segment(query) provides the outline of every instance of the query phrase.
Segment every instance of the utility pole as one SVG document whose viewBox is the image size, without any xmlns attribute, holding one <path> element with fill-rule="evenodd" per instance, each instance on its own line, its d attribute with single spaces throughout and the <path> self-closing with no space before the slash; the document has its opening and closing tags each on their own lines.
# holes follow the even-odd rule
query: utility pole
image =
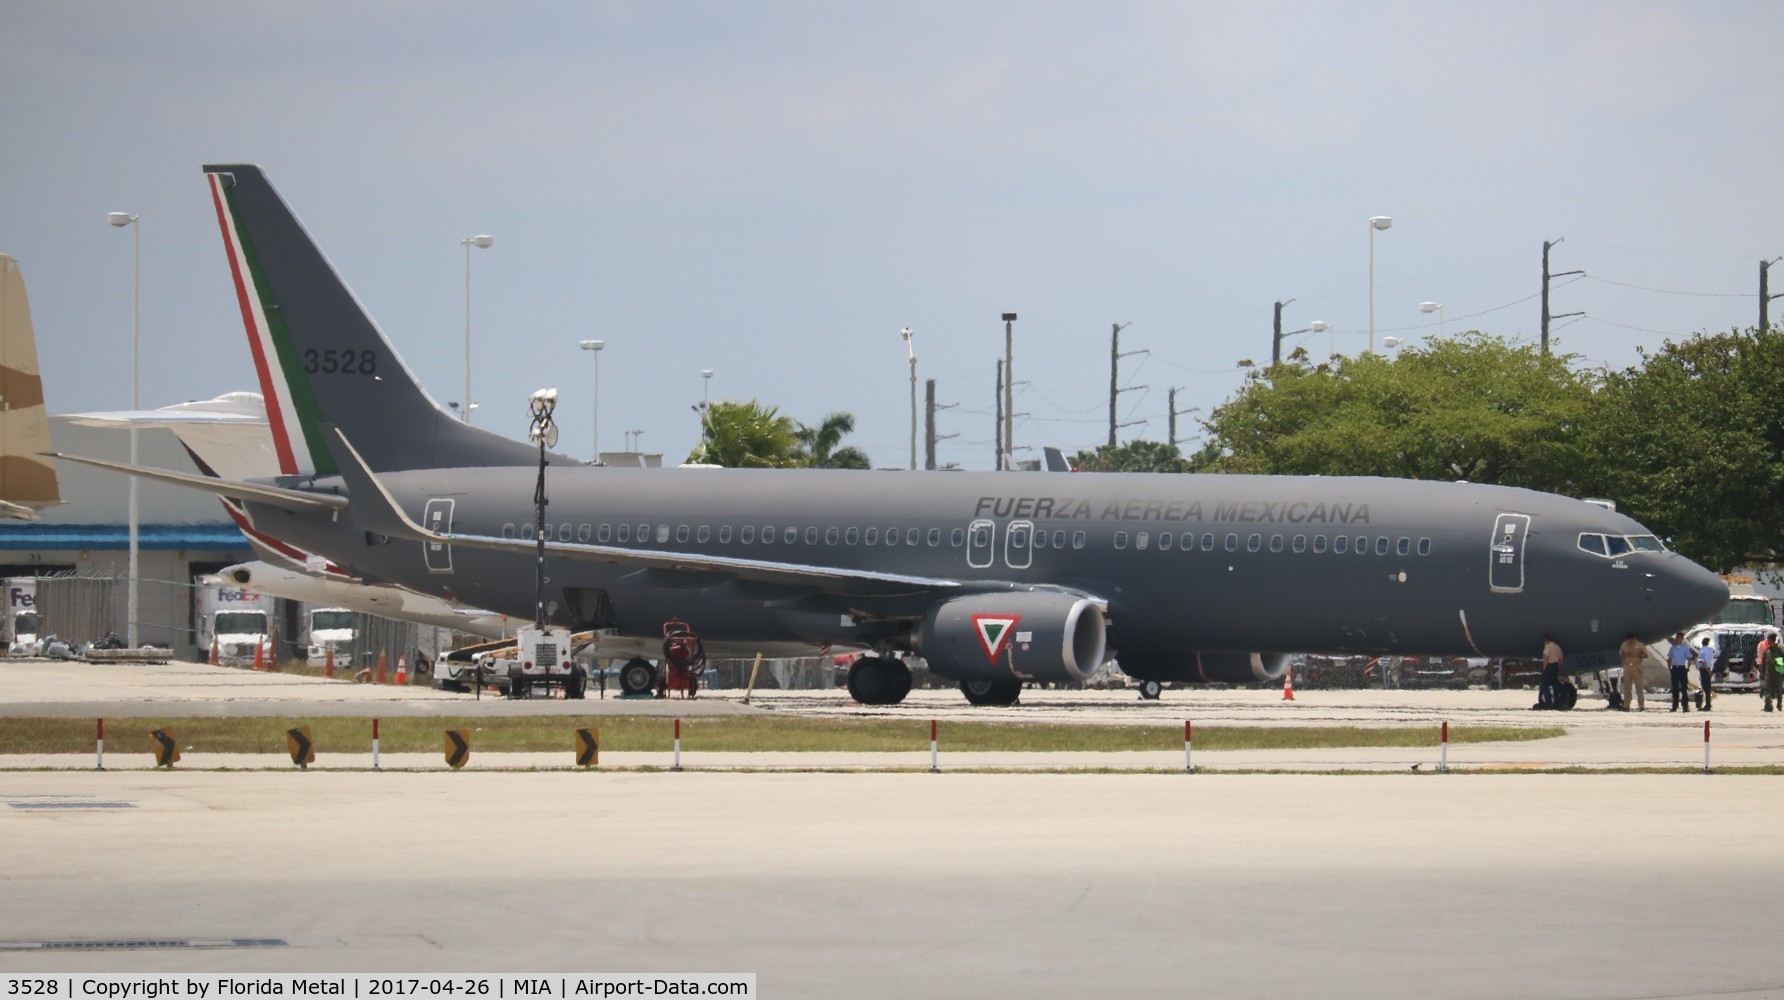
<svg viewBox="0 0 1784 1000">
<path fill-rule="evenodd" d="M 995 404 L 995 442 L 996 460 L 994 468 L 1001 471 L 1006 468 L 1004 458 L 1004 434 L 1005 420 L 1004 407 L 1005 389 L 1003 363 L 1000 359 L 996 364 L 996 382 L 994 394 Z"/>
<path fill-rule="evenodd" d="M 1549 304 L 1550 282 L 1552 277 L 1583 274 L 1583 270 L 1574 270 L 1551 275 L 1549 261 L 1551 247 L 1565 241 L 1563 237 L 1552 241 L 1544 241 L 1542 245 L 1541 323 L 1541 354 L 1546 357 L 1550 352 L 1550 325 L 1552 319 L 1584 315 L 1584 312 L 1574 312 L 1551 316 Z"/>
<path fill-rule="evenodd" d="M 1001 317 L 1005 325 L 1005 355 L 1002 368 L 1002 389 L 1001 404 L 1002 408 L 1000 460 L 998 468 L 1007 471 L 1014 468 L 1013 455 L 1013 323 L 1018 318 L 1016 312 L 1004 312 Z"/>
<path fill-rule="evenodd" d="M 1769 294 L 1768 272 L 1771 265 L 1784 258 L 1774 258 L 1770 260 L 1761 260 L 1759 268 L 1759 318 L 1758 331 L 1762 333 L 1769 329 L 1768 310 L 1769 301 L 1776 298 L 1784 297 L 1784 293 Z"/>
<path fill-rule="evenodd" d="M 937 405 L 935 397 L 935 379 L 928 379 L 926 383 L 926 461 L 925 468 L 932 471 L 937 468 L 936 449 L 938 441 L 958 437 L 958 433 L 942 435 L 937 435 L 936 410 L 953 408 L 956 404 Z"/>
<path fill-rule="evenodd" d="M 1178 443 L 1177 428 L 1177 416 L 1194 412 L 1197 408 L 1193 407 L 1183 410 L 1178 410 L 1175 405 L 1175 399 L 1180 387 L 1172 387 L 1168 392 L 1168 407 L 1169 411 L 1168 426 L 1168 442 L 1172 447 L 1176 447 Z"/>
<path fill-rule="evenodd" d="M 1110 393 L 1109 398 L 1109 429 L 1107 445 L 1112 448 L 1117 445 L 1117 430 L 1119 426 L 1117 414 L 1117 401 L 1120 393 L 1143 387 L 1139 386 L 1119 387 L 1119 361 L 1122 357 L 1131 356 L 1148 352 L 1144 349 L 1123 354 L 1119 348 L 1119 335 L 1121 330 L 1132 323 L 1112 324 Z"/>
<path fill-rule="evenodd" d="M 1273 367 L 1281 363 L 1281 344 L 1283 336 L 1282 321 L 1283 310 L 1286 305 L 1292 303 L 1294 298 L 1274 302 L 1272 359 L 1271 363 Z"/>
</svg>

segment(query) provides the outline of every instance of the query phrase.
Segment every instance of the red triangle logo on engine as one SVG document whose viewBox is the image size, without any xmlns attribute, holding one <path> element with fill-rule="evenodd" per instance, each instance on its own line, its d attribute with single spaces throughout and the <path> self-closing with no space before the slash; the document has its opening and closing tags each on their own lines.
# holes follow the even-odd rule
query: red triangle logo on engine
<svg viewBox="0 0 1784 1000">
<path fill-rule="evenodd" d="M 1021 619 L 1021 615 L 1001 615 L 975 614 L 972 618 L 979 640 L 989 662 L 995 663 L 1006 645 L 1015 627 Z"/>
</svg>

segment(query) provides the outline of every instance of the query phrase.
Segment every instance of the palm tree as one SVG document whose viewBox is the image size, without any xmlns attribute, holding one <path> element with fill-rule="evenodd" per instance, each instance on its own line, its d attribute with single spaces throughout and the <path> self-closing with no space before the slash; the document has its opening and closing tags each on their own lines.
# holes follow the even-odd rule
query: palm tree
<svg viewBox="0 0 1784 1000">
<path fill-rule="evenodd" d="M 806 454 L 805 465 L 815 468 L 848 469 L 871 469 L 871 462 L 867 455 L 856 447 L 837 447 L 842 437 L 854 430 L 854 416 L 845 412 L 830 413 L 817 428 L 801 424 L 793 433 Z"/>
<path fill-rule="evenodd" d="M 799 447 L 798 426 L 790 417 L 781 415 L 776 407 L 764 407 L 754 399 L 748 402 L 726 401 L 711 403 L 703 414 L 701 443 L 688 455 L 688 463 L 709 464 L 735 468 L 786 468 L 804 465 L 804 456 Z"/>
</svg>

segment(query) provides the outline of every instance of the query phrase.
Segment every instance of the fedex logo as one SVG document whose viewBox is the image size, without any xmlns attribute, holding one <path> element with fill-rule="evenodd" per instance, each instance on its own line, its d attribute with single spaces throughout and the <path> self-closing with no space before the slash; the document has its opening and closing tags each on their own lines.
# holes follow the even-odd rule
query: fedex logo
<svg viewBox="0 0 1784 1000">
<path fill-rule="evenodd" d="M 24 588 L 16 586 L 9 588 L 9 605 L 14 610 L 35 610 L 35 596 L 33 592 Z"/>
</svg>

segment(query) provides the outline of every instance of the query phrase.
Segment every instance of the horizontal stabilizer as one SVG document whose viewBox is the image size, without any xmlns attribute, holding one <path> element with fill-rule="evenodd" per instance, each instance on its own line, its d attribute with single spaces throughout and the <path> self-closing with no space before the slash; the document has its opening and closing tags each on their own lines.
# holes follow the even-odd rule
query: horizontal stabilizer
<svg viewBox="0 0 1784 1000">
<path fill-rule="evenodd" d="M 115 471 L 138 477 L 196 489 L 221 496 L 264 504 L 299 513 L 341 510 L 349 504 L 347 498 L 333 494 L 294 490 L 276 486 L 219 479 L 205 476 L 137 466 L 93 458 L 55 453 L 43 453 L 48 457 Z"/>
</svg>

